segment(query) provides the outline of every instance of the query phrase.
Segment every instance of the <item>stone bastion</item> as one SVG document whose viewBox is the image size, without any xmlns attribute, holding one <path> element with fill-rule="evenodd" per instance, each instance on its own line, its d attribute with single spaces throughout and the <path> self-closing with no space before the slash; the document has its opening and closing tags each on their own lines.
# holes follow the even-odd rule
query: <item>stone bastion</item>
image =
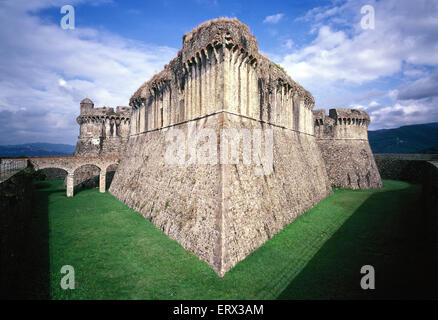
<svg viewBox="0 0 438 320">
<path fill-rule="evenodd" d="M 219 18 L 202 24 L 183 37 L 182 49 L 162 70 L 145 83 L 132 95 L 129 137 L 124 154 L 110 188 L 112 194 L 148 219 L 169 236 L 210 265 L 221 277 L 236 264 L 303 213 L 312 207 L 332 192 L 332 185 L 354 188 L 371 188 L 380 186 L 380 180 L 366 136 L 366 127 L 370 121 L 366 113 L 338 108 L 326 118 L 327 128 L 321 134 L 320 119 L 313 115 L 314 98 L 310 93 L 292 79 L 279 67 L 258 51 L 257 41 L 247 26 L 236 19 Z M 169 160 L 167 151 L 176 144 L 178 137 L 182 137 L 177 146 L 196 151 L 183 154 L 176 163 Z M 237 161 L 228 161 L 233 144 L 237 140 Z M 255 150 L 259 144 L 261 151 L 245 154 L 244 149 L 249 145 Z M 206 149 L 211 158 L 206 163 L 200 155 Z M 337 167 L 332 169 L 331 155 L 336 155 Z M 340 171 L 344 169 L 340 178 L 331 172 Z M 271 162 L 262 162 L 271 154 Z M 219 162 L 214 160 L 215 155 L 221 155 Z M 363 160 L 355 161 L 359 155 Z"/>
</svg>

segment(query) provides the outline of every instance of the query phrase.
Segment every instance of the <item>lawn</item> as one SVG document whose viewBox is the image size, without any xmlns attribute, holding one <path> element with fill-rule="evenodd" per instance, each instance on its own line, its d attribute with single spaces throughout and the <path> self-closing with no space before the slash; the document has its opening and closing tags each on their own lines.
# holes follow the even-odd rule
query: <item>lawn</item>
<svg viewBox="0 0 438 320">
<path fill-rule="evenodd" d="M 38 183 L 35 209 L 39 216 L 48 215 L 48 251 L 50 275 L 50 298 L 55 299 L 323 299 L 429 297 L 434 292 L 423 289 L 430 285 L 433 273 L 427 261 L 430 253 L 424 238 L 424 219 L 418 209 L 421 186 L 398 181 L 385 180 L 382 190 L 338 190 L 293 222 L 228 272 L 223 278 L 219 278 L 207 264 L 172 240 L 139 214 L 117 200 L 108 193 L 99 193 L 98 189 L 81 190 L 72 198 L 67 198 L 60 179 Z M 360 289 L 360 270 L 362 265 L 373 265 L 376 271 L 376 289 L 372 291 Z M 60 271 L 63 265 L 71 265 L 75 268 L 76 289 L 64 291 L 60 286 L 62 275 Z"/>
</svg>

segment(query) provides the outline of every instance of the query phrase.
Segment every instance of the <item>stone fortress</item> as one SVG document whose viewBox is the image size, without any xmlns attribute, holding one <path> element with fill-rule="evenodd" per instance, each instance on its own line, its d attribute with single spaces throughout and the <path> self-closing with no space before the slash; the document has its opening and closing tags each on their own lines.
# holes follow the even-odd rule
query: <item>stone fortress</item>
<svg viewBox="0 0 438 320">
<path fill-rule="evenodd" d="M 122 158 L 110 187 L 110 193 L 148 219 L 169 236 L 210 265 L 219 276 L 223 276 L 227 271 L 295 219 L 330 194 L 333 186 L 356 189 L 381 187 L 381 180 L 367 139 L 368 115 L 363 111 L 347 109 L 330 109 L 328 117 L 323 110 L 313 111 L 314 99 L 312 95 L 292 79 L 279 67 L 258 51 L 258 44 L 248 27 L 236 19 L 219 18 L 202 24 L 183 37 L 182 48 L 174 59 L 135 92 L 130 100 L 131 109 L 122 106 L 117 109 L 93 108 L 93 103 L 88 99 L 81 101 L 80 134 L 75 155 L 121 154 Z M 254 168 L 265 164 L 256 161 L 257 154 L 253 155 L 252 162 L 201 164 L 189 161 L 183 165 L 170 164 L 164 157 L 170 142 L 165 135 L 176 128 L 188 137 L 193 130 L 212 129 L 219 143 L 223 129 L 273 130 L 273 160 L 272 173 L 261 175 L 254 174 Z M 261 139 L 262 150 L 266 150 L 267 142 Z M 218 155 L 222 145 L 217 143 Z"/>
<path fill-rule="evenodd" d="M 327 117 L 324 110 L 313 110 L 315 126 L 315 136 L 325 164 L 328 176 L 332 186 L 337 187 L 353 189 L 359 189 L 378 188 L 382 187 L 381 179 L 368 140 L 368 136 L 367 129 L 370 122 L 370 118 L 366 112 L 360 110 L 339 108 L 329 110 L 329 114 Z"/>
<path fill-rule="evenodd" d="M 127 107 L 118 106 L 115 113 L 113 108 L 104 107 L 100 108 L 94 108 L 94 104 L 90 99 L 86 98 L 80 102 L 80 114 L 77 118 L 77 121 L 80 126 L 80 133 L 74 154 L 75 156 L 88 155 L 111 155 L 122 154 L 129 136 L 131 108 Z"/>
<path fill-rule="evenodd" d="M 80 126 L 80 133 L 74 154 L 74 156 L 100 156 L 119 155 L 123 154 L 129 136 L 131 108 L 129 107 L 118 106 L 115 112 L 113 108 L 104 107 L 100 108 L 94 108 L 94 104 L 90 99 L 86 98 L 80 102 L 80 114 L 77 118 L 77 122 Z M 99 185 L 99 177 L 100 169 L 93 165 L 85 165 L 76 170 L 74 181 L 74 187 L 94 187 Z M 112 166 L 108 168 L 106 180 L 108 185 L 110 185 L 116 166 Z"/>
</svg>

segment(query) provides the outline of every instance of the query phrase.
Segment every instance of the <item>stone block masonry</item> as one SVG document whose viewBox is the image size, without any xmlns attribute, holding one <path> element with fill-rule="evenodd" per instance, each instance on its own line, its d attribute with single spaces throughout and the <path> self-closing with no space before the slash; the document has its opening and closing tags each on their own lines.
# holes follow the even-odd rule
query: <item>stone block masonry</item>
<svg viewBox="0 0 438 320">
<path fill-rule="evenodd" d="M 120 155 L 111 155 L 107 156 L 91 156 L 71 157 L 67 156 L 51 157 L 46 157 L 26 158 L 36 171 L 51 168 L 63 169 L 67 175 L 65 180 L 65 184 L 67 191 L 67 196 L 71 198 L 74 194 L 74 190 L 76 175 L 83 174 L 82 168 L 92 167 L 97 169 L 97 174 L 99 178 L 100 190 L 101 192 L 105 192 L 107 183 L 107 172 L 114 171 L 120 160 Z"/>
<path fill-rule="evenodd" d="M 207 263 L 221 276 L 297 217 L 328 195 L 331 189 L 324 162 L 314 135 L 313 96 L 258 51 L 257 41 L 246 26 L 236 19 L 216 19 L 201 25 L 183 37 L 183 47 L 175 58 L 160 72 L 138 89 L 130 99 L 132 110 L 129 141 L 124 155 L 114 177 L 110 192 L 119 199 L 138 211 L 167 234 Z M 204 129 L 212 129 L 218 142 L 222 129 L 273 130 L 272 170 L 265 174 L 256 174 L 256 162 L 244 163 L 240 161 L 234 164 L 217 162 L 208 164 L 192 163 L 172 164 L 167 161 L 165 155 L 170 142 L 165 138 L 169 130 L 181 130 L 187 137 L 193 128 L 198 132 Z M 217 154 L 221 153 L 222 144 L 217 144 Z"/>
<path fill-rule="evenodd" d="M 374 157 L 369 145 L 367 130 L 370 120 L 367 113 L 360 110 L 339 108 L 329 110 L 329 115 L 327 116 L 324 110 L 317 110 L 313 111 L 314 115 L 315 133 L 320 150 L 326 166 L 328 176 L 332 186 L 336 187 L 352 189 L 365 189 L 380 188 L 382 184 L 380 175 L 376 165 Z"/>
<path fill-rule="evenodd" d="M 77 121 L 80 126 L 80 133 L 74 154 L 76 156 L 98 156 L 119 155 L 124 153 L 126 144 L 128 139 L 130 124 L 131 108 L 119 106 L 114 112 L 114 108 L 103 107 L 101 108 L 94 108 L 94 102 L 88 98 L 84 98 L 80 104 L 80 114 L 77 118 Z M 73 183 L 75 188 L 89 188 L 103 185 L 98 181 L 101 177 L 99 168 L 93 165 L 86 165 L 76 170 Z M 67 178 L 64 183 L 67 185 Z"/>
<path fill-rule="evenodd" d="M 263 123 L 259 121 L 224 112 L 174 126 L 188 135 L 189 125 L 195 125 L 197 130 L 212 129 L 217 135 L 216 140 L 220 141 L 220 129 L 272 129 L 274 137 L 273 164 L 274 171 L 268 175 L 258 175 L 254 173 L 254 165 L 244 165 L 241 160 L 238 164 L 202 164 L 180 165 L 168 164 L 165 158 L 165 152 L 170 143 L 166 139 L 166 132 L 175 128 L 166 128 L 131 137 L 127 148 L 128 152 L 122 160 L 110 189 L 111 193 L 147 218 L 168 235 L 209 264 L 221 277 L 227 271 L 296 218 L 328 195 L 331 191 L 323 162 L 314 137 L 285 128 Z M 220 145 L 216 154 L 220 154 Z"/>
</svg>

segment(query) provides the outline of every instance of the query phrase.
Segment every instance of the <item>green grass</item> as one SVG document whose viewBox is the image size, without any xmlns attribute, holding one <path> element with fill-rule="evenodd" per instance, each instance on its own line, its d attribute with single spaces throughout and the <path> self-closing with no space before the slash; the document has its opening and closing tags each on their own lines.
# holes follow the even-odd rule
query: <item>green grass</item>
<svg viewBox="0 0 438 320">
<path fill-rule="evenodd" d="M 222 278 L 218 277 L 207 264 L 185 250 L 140 215 L 107 193 L 102 194 L 96 189 L 82 190 L 72 198 L 67 198 L 61 181 L 45 181 L 37 190 L 37 210 L 41 215 L 48 214 L 49 227 L 50 293 L 52 299 L 278 299 L 403 297 L 426 281 L 430 271 L 423 262 L 427 254 L 422 236 L 422 219 L 417 207 L 421 187 L 403 182 L 386 180 L 381 190 L 339 190 L 297 219 L 237 265 Z M 376 269 L 376 291 L 360 290 L 360 266 L 371 263 Z M 75 268 L 76 290 L 63 290 L 60 286 L 62 265 L 71 265 Z M 427 293 L 417 291 L 411 293 L 416 296 Z"/>
</svg>

